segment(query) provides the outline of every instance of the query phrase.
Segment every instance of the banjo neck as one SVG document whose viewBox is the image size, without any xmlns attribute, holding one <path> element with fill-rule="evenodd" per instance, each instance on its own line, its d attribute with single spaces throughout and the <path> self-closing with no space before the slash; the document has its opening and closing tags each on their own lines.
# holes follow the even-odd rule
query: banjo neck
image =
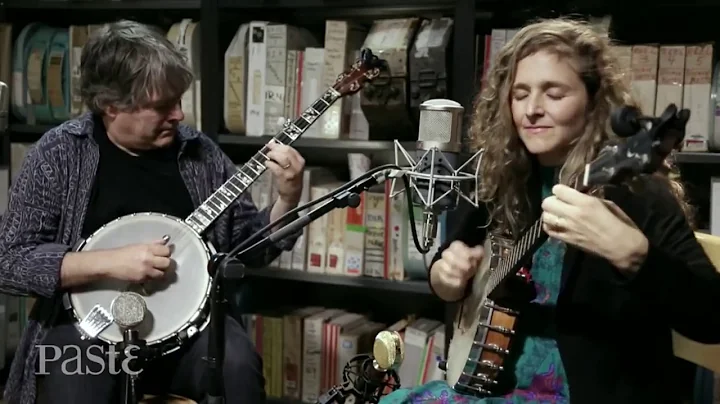
<svg viewBox="0 0 720 404">
<path fill-rule="evenodd" d="M 542 227 L 543 221 L 540 217 L 527 229 L 523 232 L 518 241 L 514 243 L 508 254 L 507 259 L 503 260 L 496 270 L 489 279 L 488 289 L 488 294 L 492 293 L 505 279 L 521 270 L 522 266 L 526 264 L 532 256 L 542 245 L 548 239 L 548 235 L 543 231 Z M 575 183 L 573 188 L 583 193 L 587 193 L 590 189 L 589 178 L 591 172 L 592 164 L 587 164 L 584 170 L 581 181 Z"/>
<path fill-rule="evenodd" d="M 268 159 L 267 155 L 269 148 L 265 144 L 259 151 L 219 188 L 185 219 L 185 223 L 199 234 L 203 234 L 207 229 L 221 215 L 246 191 L 248 187 L 262 175 L 266 169 L 265 163 Z M 286 122 L 283 128 L 271 141 L 289 146 L 302 135 L 342 94 L 331 87 L 310 106 L 303 111 L 296 120 Z"/>
<path fill-rule="evenodd" d="M 548 236 L 542 229 L 542 219 L 538 219 L 530 228 L 526 230 L 510 250 L 506 259 L 502 260 L 495 271 L 489 277 L 487 290 L 489 295 L 506 279 L 511 275 L 516 274 L 542 244 L 547 240 Z"/>
</svg>

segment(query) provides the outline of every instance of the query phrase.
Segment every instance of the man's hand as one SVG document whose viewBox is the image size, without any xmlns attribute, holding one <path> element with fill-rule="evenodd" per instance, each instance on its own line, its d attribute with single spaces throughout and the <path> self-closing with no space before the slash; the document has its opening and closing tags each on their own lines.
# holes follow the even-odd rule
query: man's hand
<svg viewBox="0 0 720 404">
<path fill-rule="evenodd" d="M 65 255 L 61 268 L 61 287 L 66 288 L 75 287 L 106 278 L 118 279 L 134 283 L 140 283 L 163 277 L 168 271 L 172 270 L 175 264 L 171 258 L 172 248 L 167 245 L 165 240 L 157 240 L 153 242 L 129 245 L 124 247 L 86 252 L 72 252 Z"/>
<path fill-rule="evenodd" d="M 162 239 L 149 243 L 131 245 L 120 248 L 108 250 L 108 260 L 113 263 L 108 274 L 110 277 L 131 282 L 143 282 L 163 277 L 173 264 L 171 258 L 171 249 Z"/>
<path fill-rule="evenodd" d="M 272 172 L 276 188 L 278 192 L 279 202 L 292 208 L 298 204 L 301 196 L 303 181 L 303 172 L 305 165 L 305 161 L 296 150 L 289 146 L 277 143 L 273 140 L 267 145 L 270 150 L 267 154 L 269 160 L 265 162 L 266 167 Z"/>
</svg>

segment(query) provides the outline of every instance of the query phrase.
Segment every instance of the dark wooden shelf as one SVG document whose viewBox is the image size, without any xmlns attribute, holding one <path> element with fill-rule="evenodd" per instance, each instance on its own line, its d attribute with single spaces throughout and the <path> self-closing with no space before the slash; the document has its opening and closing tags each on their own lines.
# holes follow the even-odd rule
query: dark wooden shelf
<svg viewBox="0 0 720 404">
<path fill-rule="evenodd" d="M 200 9 L 200 0 L 6 0 L 3 5 L 7 9 L 40 9 L 105 10 L 120 10 L 124 9 L 129 10 L 159 10 L 182 9 Z"/>
<path fill-rule="evenodd" d="M 250 282 L 253 278 L 286 280 L 290 281 L 341 286 L 364 288 L 371 290 L 384 290 L 388 291 L 429 295 L 432 293 L 429 286 L 428 282 L 424 280 L 415 280 L 397 281 L 361 276 L 357 277 L 340 275 L 319 274 L 302 271 L 272 268 L 256 269 L 245 268 L 245 280 Z M 233 279 L 234 275 L 239 274 L 239 268 L 234 264 L 229 264 L 227 271 L 228 279 Z"/>
<path fill-rule="evenodd" d="M 394 141 L 352 140 L 326 139 L 320 138 L 301 138 L 292 143 L 293 148 L 300 150 L 304 149 L 336 151 L 353 152 L 394 152 Z M 263 136 L 259 137 L 239 135 L 219 135 L 218 142 L 222 145 L 262 146 L 270 141 L 271 136 Z M 409 151 L 415 149 L 415 142 L 401 142 L 402 147 Z"/>
<path fill-rule="evenodd" d="M 271 9 L 276 8 L 291 8 L 295 9 L 314 8 L 379 8 L 405 8 L 409 10 L 431 7 L 434 8 L 440 7 L 447 8 L 451 8 L 455 6 L 456 1 L 452 0 L 397 0 L 390 2 L 383 0 L 218 0 L 219 7 L 224 8 L 236 8 L 240 9 L 257 8 Z"/>
<path fill-rule="evenodd" d="M 286 398 L 282 398 L 268 397 L 266 401 L 267 404 L 307 404 L 302 401 Z"/>
<path fill-rule="evenodd" d="M 39 135 L 43 134 L 57 125 L 45 125 L 47 124 L 34 125 L 19 123 L 14 123 L 9 125 L 8 132 L 18 134 Z"/>
<path fill-rule="evenodd" d="M 10 136 L 10 141 L 13 143 L 33 143 L 40 139 L 43 134 L 55 126 L 56 125 L 39 125 L 17 124 L 10 124 L 7 131 Z"/>
<path fill-rule="evenodd" d="M 692 164 L 720 164 L 720 153 L 706 152 L 680 152 L 675 155 L 675 160 L 677 163 Z"/>
</svg>

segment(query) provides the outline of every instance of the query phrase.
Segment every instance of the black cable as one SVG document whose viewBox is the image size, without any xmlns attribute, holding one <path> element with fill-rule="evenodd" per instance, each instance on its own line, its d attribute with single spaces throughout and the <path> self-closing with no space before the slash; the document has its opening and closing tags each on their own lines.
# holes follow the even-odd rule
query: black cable
<svg viewBox="0 0 720 404">
<path fill-rule="evenodd" d="M 408 207 L 408 213 L 410 224 L 411 232 L 416 249 L 422 254 L 429 252 L 430 248 L 425 249 L 421 247 L 419 241 L 416 229 L 416 223 L 414 217 L 414 209 L 412 201 L 411 188 L 407 176 L 403 175 L 402 177 L 405 189 L 406 196 Z"/>
</svg>

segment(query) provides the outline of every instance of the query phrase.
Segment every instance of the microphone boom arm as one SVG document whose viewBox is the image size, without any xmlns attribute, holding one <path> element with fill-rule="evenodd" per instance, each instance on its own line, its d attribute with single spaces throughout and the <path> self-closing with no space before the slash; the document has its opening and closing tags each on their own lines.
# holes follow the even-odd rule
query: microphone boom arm
<svg viewBox="0 0 720 404">
<path fill-rule="evenodd" d="M 365 178 L 347 189 L 335 195 L 305 215 L 303 215 L 247 248 L 237 255 L 238 259 L 286 238 L 305 227 L 315 220 L 323 216 L 336 208 L 355 207 L 359 206 L 361 201 L 360 194 L 368 190 L 374 186 L 383 183 L 386 179 L 401 177 L 404 175 L 402 170 L 394 170 L 381 171 Z"/>
<path fill-rule="evenodd" d="M 291 222 L 236 254 L 215 253 L 208 263 L 208 272 L 212 277 L 211 294 L 210 299 L 211 305 L 210 309 L 211 315 L 209 327 L 208 350 L 208 355 L 204 358 L 208 366 L 209 385 L 207 397 L 207 404 L 224 404 L 224 383 L 222 371 L 224 359 L 224 331 L 225 303 L 224 282 L 228 264 L 232 261 L 254 253 L 297 232 L 315 220 L 337 208 L 354 207 L 359 206 L 361 199 L 359 194 L 391 178 L 402 178 L 404 174 L 403 170 L 391 168 L 373 173 L 334 195 L 316 208 Z M 244 268 L 241 264 L 240 268 L 234 268 L 233 272 L 240 272 L 234 278 L 241 279 L 245 277 Z"/>
</svg>

